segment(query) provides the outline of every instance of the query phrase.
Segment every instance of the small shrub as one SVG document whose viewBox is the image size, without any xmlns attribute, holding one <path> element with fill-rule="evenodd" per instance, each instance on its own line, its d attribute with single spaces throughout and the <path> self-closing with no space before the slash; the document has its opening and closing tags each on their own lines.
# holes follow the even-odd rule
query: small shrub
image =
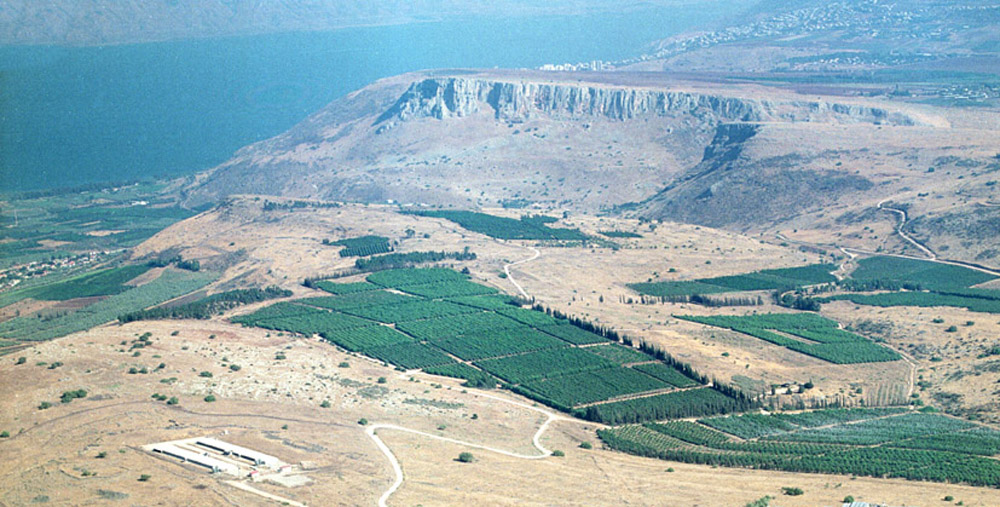
<svg viewBox="0 0 1000 507">
<path fill-rule="evenodd" d="M 344 361 L 342 363 L 341 361 L 338 365 L 339 368 L 349 368 L 350 366 L 350 364 L 348 362 Z"/>
<path fill-rule="evenodd" d="M 364 426 L 368 424 L 368 420 L 366 418 L 362 418 L 358 420 L 358 424 Z"/>
<path fill-rule="evenodd" d="M 21 365 L 26 363 L 26 357 L 19 357 L 16 362 L 15 364 L 17 365 Z"/>
<path fill-rule="evenodd" d="M 555 457 L 564 457 L 565 455 L 565 453 L 563 451 L 559 450 L 555 450 L 552 452 L 552 456 Z"/>
<path fill-rule="evenodd" d="M 9 438 L 10 436 L 9 432 L 5 430 L 1 432 L 0 433 L 0 438 Z"/>
<path fill-rule="evenodd" d="M 177 405 L 179 402 L 178 398 L 176 397 L 171 397 L 166 401 L 167 405 Z"/>
<path fill-rule="evenodd" d="M 843 503 L 853 503 L 855 500 L 853 496 L 849 495 L 843 499 Z"/>
<path fill-rule="evenodd" d="M 387 383 L 387 381 L 386 377 L 380 377 L 377 379 L 377 383 L 379 384 L 383 384 Z"/>
<path fill-rule="evenodd" d="M 790 496 L 799 496 L 805 493 L 801 488 L 795 487 L 782 487 L 783 494 Z"/>
<path fill-rule="evenodd" d="M 952 325 L 945 329 L 945 332 L 951 333 L 955 332 L 959 331 L 958 330 L 957 326 L 953 325 Z"/>
<path fill-rule="evenodd" d="M 67 391 L 61 394 L 60 402 L 65 404 L 71 402 L 75 399 L 81 398 L 85 398 L 88 394 L 86 390 L 80 389 L 73 391 Z"/>
<path fill-rule="evenodd" d="M 320 405 L 321 408 L 329 408 L 331 405 L 329 401 L 330 400 L 324 400 Z"/>
<path fill-rule="evenodd" d="M 210 372 L 206 371 L 203 371 L 199 373 L 199 377 L 208 378 L 212 378 L 213 376 L 214 375 Z"/>
<path fill-rule="evenodd" d="M 107 457 L 107 452 L 103 451 L 100 451 L 96 456 L 97 459 L 103 459 Z"/>
<path fill-rule="evenodd" d="M 579 447 L 583 449 L 592 449 L 593 445 L 589 442 L 585 441 L 579 444 Z"/>
<path fill-rule="evenodd" d="M 674 468 L 670 467 L 666 469 L 666 472 L 671 473 L 672 473 L 676 470 Z"/>
<path fill-rule="evenodd" d="M 236 364 L 231 364 L 229 367 L 230 370 L 234 372 L 240 371 L 241 370 L 241 366 Z"/>
<path fill-rule="evenodd" d="M 463 452 L 458 455 L 457 461 L 464 463 L 472 463 L 475 459 L 471 452 Z"/>
<path fill-rule="evenodd" d="M 204 401 L 209 403 L 217 401 L 215 396 L 210 394 L 204 397 Z"/>
<path fill-rule="evenodd" d="M 50 408 L 51 408 L 52 404 L 50 402 L 44 401 L 43 400 L 38 407 L 39 410 L 44 410 Z"/>
<path fill-rule="evenodd" d="M 952 495 L 948 495 L 944 497 L 943 500 L 946 501 L 950 502 L 954 500 L 953 496 Z"/>
<path fill-rule="evenodd" d="M 138 479 L 139 482 L 146 482 L 150 480 L 151 479 L 151 475 L 149 474 L 141 474 L 139 478 Z"/>
</svg>

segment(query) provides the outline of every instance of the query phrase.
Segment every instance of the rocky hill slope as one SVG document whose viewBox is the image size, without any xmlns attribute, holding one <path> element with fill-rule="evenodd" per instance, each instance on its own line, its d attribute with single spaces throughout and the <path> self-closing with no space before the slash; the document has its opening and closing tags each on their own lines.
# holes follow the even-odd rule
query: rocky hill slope
<svg viewBox="0 0 1000 507">
<path fill-rule="evenodd" d="M 335 102 L 280 136 L 245 148 L 231 160 L 199 178 L 189 190 L 191 202 L 203 202 L 231 194 L 254 193 L 329 199 L 470 207 L 531 203 L 542 206 L 594 210 L 648 199 L 703 162 L 707 148 L 719 143 L 720 127 L 730 124 L 785 125 L 797 131 L 816 125 L 862 126 L 909 129 L 939 121 L 925 114 L 847 98 L 830 99 L 801 96 L 754 86 L 729 90 L 700 83 L 685 83 L 660 76 L 613 74 L 559 74 L 518 71 L 455 71 L 404 75 L 376 83 Z"/>
</svg>

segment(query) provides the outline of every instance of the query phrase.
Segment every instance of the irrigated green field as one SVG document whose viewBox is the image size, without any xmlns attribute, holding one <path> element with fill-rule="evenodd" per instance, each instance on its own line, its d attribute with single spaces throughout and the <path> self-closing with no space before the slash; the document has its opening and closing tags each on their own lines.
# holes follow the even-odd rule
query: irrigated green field
<svg viewBox="0 0 1000 507">
<path fill-rule="evenodd" d="M 308 298 L 278 303 L 232 320 L 246 325 L 309 335 L 317 335 L 347 350 L 361 353 L 405 369 L 426 368 L 428 372 L 467 379 L 474 386 L 492 386 L 502 382 L 518 392 L 549 405 L 579 414 L 641 421 L 660 413 L 710 414 L 748 408 L 753 402 L 734 393 L 728 394 L 712 389 L 697 389 L 690 394 L 677 392 L 675 397 L 662 397 L 662 393 L 699 386 L 699 377 L 682 364 L 680 368 L 634 348 L 620 344 L 544 312 L 522 308 L 511 297 L 494 295 L 495 290 L 468 280 L 466 275 L 442 268 L 410 269 L 373 272 L 364 283 L 337 284 L 330 282 L 317 282 L 319 288 L 338 295 Z M 631 404 L 615 400 L 624 397 L 640 397 Z M 608 408 L 600 412 L 592 409 L 606 403 Z M 389 289 L 407 292 L 412 295 L 402 295 Z"/>
<path fill-rule="evenodd" d="M 1000 451 L 1000 431 L 941 415 L 908 411 L 904 409 L 831 409 L 797 414 L 747 415 L 703 419 L 697 422 L 683 421 L 617 427 L 598 431 L 603 441 L 613 448 L 634 454 L 690 463 L 814 473 L 846 474 L 879 477 L 891 477 L 996 487 L 1000 482 L 1000 461 L 995 459 Z"/>
</svg>

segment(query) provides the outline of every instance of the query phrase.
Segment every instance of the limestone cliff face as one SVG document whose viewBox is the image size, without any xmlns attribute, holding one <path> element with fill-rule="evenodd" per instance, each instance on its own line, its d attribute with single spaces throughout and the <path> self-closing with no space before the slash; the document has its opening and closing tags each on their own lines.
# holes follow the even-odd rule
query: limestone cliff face
<svg viewBox="0 0 1000 507">
<path fill-rule="evenodd" d="M 773 101 L 675 91 L 609 86 L 591 86 L 555 83 L 496 81 L 476 78 L 448 77 L 426 79 L 413 83 L 399 98 L 394 105 L 380 116 L 376 123 L 391 123 L 418 118 L 445 119 L 472 115 L 488 107 L 497 119 L 507 121 L 522 121 L 537 115 L 597 116 L 615 120 L 627 120 L 651 115 L 662 116 L 689 115 L 718 122 L 789 122 L 868 123 L 896 125 L 912 125 L 920 123 L 905 114 L 869 106 L 813 101 Z"/>
</svg>

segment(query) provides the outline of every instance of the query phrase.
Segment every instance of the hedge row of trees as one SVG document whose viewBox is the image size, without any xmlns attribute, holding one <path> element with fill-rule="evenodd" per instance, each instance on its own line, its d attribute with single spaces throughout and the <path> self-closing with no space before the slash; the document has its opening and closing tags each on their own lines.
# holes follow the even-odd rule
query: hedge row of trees
<svg viewBox="0 0 1000 507">
<path fill-rule="evenodd" d="M 360 258 L 355 261 L 355 267 L 362 271 L 373 271 L 411 267 L 419 263 L 439 262 L 450 259 L 459 261 L 474 260 L 478 257 L 466 247 L 463 252 L 427 251 L 396 253 L 366 258 Z"/>
<path fill-rule="evenodd" d="M 148 309 L 125 314 L 118 317 L 119 323 L 125 323 L 142 320 L 171 319 L 207 319 L 233 308 L 239 306 L 277 298 L 291 296 L 292 292 L 275 286 L 271 286 L 264 289 L 242 289 L 229 291 L 217 294 L 186 304 L 173 307 L 164 307 Z"/>
<path fill-rule="evenodd" d="M 177 268 L 195 272 L 200 271 L 200 262 L 197 260 L 184 260 L 180 255 L 176 255 L 168 258 L 160 258 L 149 261 L 147 264 L 152 267 L 165 267 L 174 264 Z"/>
<path fill-rule="evenodd" d="M 642 295 L 638 300 L 628 297 L 623 296 L 619 299 L 622 303 L 635 304 L 690 303 L 711 307 L 736 306 L 754 306 L 763 305 L 765 300 L 760 296 L 730 297 L 715 297 L 699 294 L 675 294 L 677 295 L 657 296 Z"/>
<path fill-rule="evenodd" d="M 454 260 L 458 261 L 473 260 L 478 257 L 466 247 L 462 252 L 428 251 L 397 253 L 356 259 L 355 266 L 326 274 L 315 275 L 304 279 L 302 285 L 309 288 L 316 288 L 316 282 L 347 277 L 364 273 L 381 271 L 393 269 L 409 268 L 424 263 L 440 262 L 447 260 Z"/>
</svg>

